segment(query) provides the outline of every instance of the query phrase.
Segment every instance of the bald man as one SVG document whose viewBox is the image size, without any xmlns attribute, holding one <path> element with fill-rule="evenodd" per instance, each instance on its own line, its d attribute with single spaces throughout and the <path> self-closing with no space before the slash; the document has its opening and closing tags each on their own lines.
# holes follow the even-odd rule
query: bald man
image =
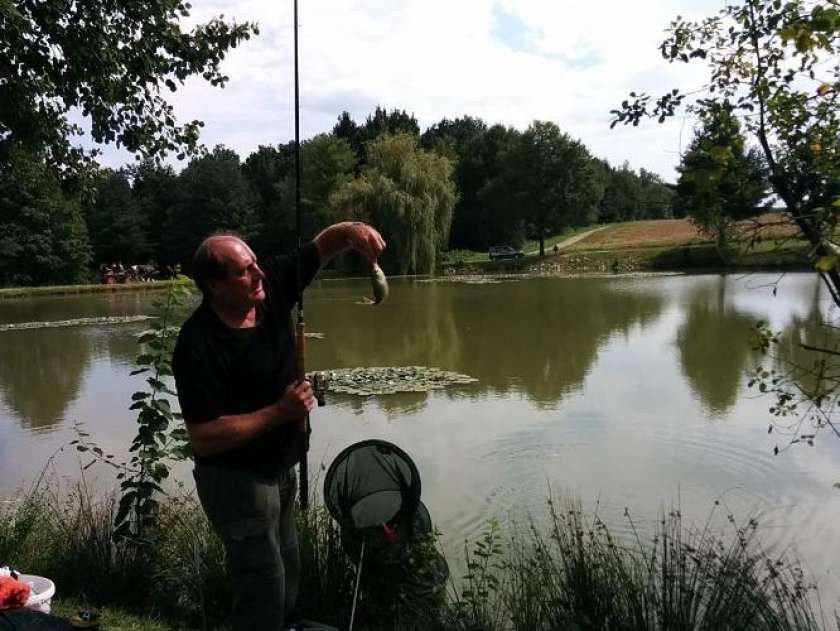
<svg viewBox="0 0 840 631">
<path fill-rule="evenodd" d="M 233 627 L 241 631 L 279 631 L 284 628 L 297 596 L 300 564 L 294 510 L 296 479 L 293 466 L 297 463 L 301 445 L 300 421 L 315 405 L 310 383 L 296 383 L 291 311 L 297 298 L 298 253 L 268 258 L 263 264 L 243 239 L 229 233 L 208 237 L 195 252 L 192 277 L 204 296 L 200 305 L 184 323 L 175 348 L 173 364 L 178 396 L 194 454 L 194 475 L 199 498 L 210 521 L 225 546 L 227 567 L 233 582 Z M 309 284 L 320 267 L 343 250 L 354 249 L 372 264 L 386 246 L 380 234 L 367 224 L 346 222 L 332 225 L 300 249 L 300 272 L 303 288 Z"/>
</svg>

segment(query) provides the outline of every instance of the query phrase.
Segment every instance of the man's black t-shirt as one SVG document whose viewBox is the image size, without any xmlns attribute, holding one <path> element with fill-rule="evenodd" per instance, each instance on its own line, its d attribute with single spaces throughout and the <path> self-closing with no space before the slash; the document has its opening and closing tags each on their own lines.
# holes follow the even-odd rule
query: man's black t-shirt
<svg viewBox="0 0 840 631">
<path fill-rule="evenodd" d="M 181 410 L 188 423 L 209 422 L 221 416 L 253 412 L 278 400 L 285 390 L 295 379 L 294 337 L 291 319 L 291 310 L 297 298 L 297 253 L 271 258 L 262 265 L 266 278 L 264 283 L 265 300 L 257 306 L 257 325 L 247 329 L 231 329 L 222 322 L 205 300 L 182 326 L 173 355 L 173 367 Z M 299 423 L 288 423 L 266 433 L 245 445 L 210 457 L 194 457 L 200 463 L 250 469 L 263 475 L 273 475 L 294 465 L 298 459 L 301 436 Z M 319 253 L 313 242 L 301 248 L 301 274 L 304 287 L 309 284 L 319 268 Z"/>
</svg>

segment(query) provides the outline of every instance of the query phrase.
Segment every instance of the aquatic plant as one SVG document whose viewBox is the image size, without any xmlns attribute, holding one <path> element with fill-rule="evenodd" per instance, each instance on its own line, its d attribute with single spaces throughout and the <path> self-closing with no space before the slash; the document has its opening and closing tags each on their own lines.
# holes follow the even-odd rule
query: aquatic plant
<svg viewBox="0 0 840 631">
<path fill-rule="evenodd" d="M 391 394 L 402 392 L 424 392 L 441 389 L 452 386 L 469 384 L 479 380 L 466 375 L 431 367 L 419 366 L 404 366 L 402 367 L 362 367 L 324 371 L 330 376 L 329 389 L 334 392 L 364 396 Z"/>
</svg>

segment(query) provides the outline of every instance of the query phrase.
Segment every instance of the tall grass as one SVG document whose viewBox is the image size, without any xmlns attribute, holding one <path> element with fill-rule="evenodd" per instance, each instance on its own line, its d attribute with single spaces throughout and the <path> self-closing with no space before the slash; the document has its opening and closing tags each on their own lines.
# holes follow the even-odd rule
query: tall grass
<svg viewBox="0 0 840 631">
<path fill-rule="evenodd" d="M 834 612 L 827 623 L 820 613 L 816 591 L 795 563 L 769 555 L 760 545 L 755 520 L 739 524 L 730 516 L 728 535 L 712 527 L 714 513 L 699 530 L 684 523 L 679 510 L 663 516 L 654 533 L 637 533 L 629 513 L 626 517 L 636 536 L 617 539 L 597 514 L 588 515 L 572 500 L 548 505 L 548 527 L 531 524 L 503 537 L 495 521 L 478 539 L 464 546 L 465 576 L 453 576 L 446 590 L 443 564 L 434 538 L 424 538 L 408 550 L 366 552 L 354 629 L 365 630 L 546 631 L 550 630 L 657 631 L 806 631 L 840 628 Z M 147 546 L 112 539 L 116 497 L 95 497 L 82 481 L 66 496 L 42 486 L 0 505 L 0 560 L 27 572 L 49 576 L 58 584 L 58 598 L 142 613 L 157 624 L 179 629 L 223 629 L 231 603 L 222 548 L 192 494 L 171 498 L 163 504 Z M 299 604 L 302 615 L 344 629 L 349 623 L 359 550 L 357 542 L 346 541 L 318 501 L 298 517 L 303 571 Z"/>
<path fill-rule="evenodd" d="M 819 612 L 816 587 L 805 580 L 804 573 L 795 562 L 770 556 L 761 546 L 756 534 L 758 524 L 752 519 L 741 525 L 728 515 L 732 535 L 726 538 L 710 528 L 716 507 L 704 528 L 697 530 L 684 523 L 680 511 L 673 511 L 662 518 L 651 540 L 647 541 L 632 527 L 636 537 L 630 541 L 618 541 L 597 514 L 587 518 L 574 500 L 559 506 L 549 502 L 550 526 L 546 534 L 532 526 L 526 536 L 515 535 L 496 570 L 498 586 L 482 604 L 485 611 L 500 602 L 511 618 L 503 624 L 461 625 L 466 629 L 505 629 L 525 630 L 582 629 L 650 631 L 695 631 L 806 630 L 829 629 Z M 625 517 L 633 525 L 629 512 Z"/>
</svg>

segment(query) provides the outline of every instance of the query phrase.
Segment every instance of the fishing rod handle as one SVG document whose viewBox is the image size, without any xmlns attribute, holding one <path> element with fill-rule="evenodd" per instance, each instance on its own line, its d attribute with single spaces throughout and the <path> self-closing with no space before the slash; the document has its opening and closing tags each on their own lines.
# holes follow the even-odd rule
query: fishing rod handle
<svg viewBox="0 0 840 631">
<path fill-rule="evenodd" d="M 306 379 L 305 368 L 305 324 L 303 320 L 299 319 L 296 325 L 295 357 L 296 361 L 296 378 L 298 382 L 302 382 Z"/>
</svg>

